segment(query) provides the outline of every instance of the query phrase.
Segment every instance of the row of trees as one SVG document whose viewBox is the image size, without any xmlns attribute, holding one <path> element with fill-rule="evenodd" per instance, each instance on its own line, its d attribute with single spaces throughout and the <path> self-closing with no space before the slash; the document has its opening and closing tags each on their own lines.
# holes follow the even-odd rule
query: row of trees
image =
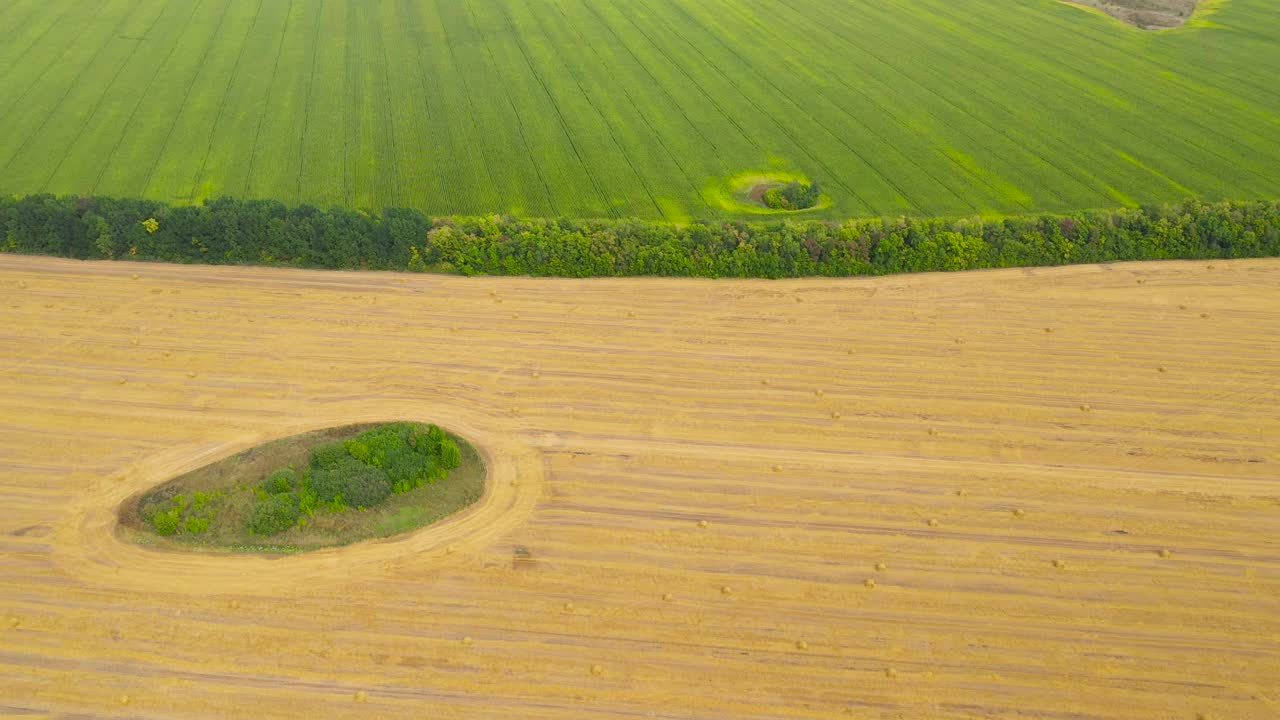
<svg viewBox="0 0 1280 720">
<path fill-rule="evenodd" d="M 837 276 L 1173 258 L 1196 259 L 1280 256 L 1280 201 L 1183 202 L 1179 204 L 1128 209 L 986 219 L 877 218 L 840 221 L 794 220 L 764 222 L 698 221 L 683 225 L 635 220 L 519 219 L 505 216 L 428 218 L 416 210 L 388 209 L 379 213 L 285 205 L 273 201 L 221 198 L 196 206 L 171 206 L 150 200 L 36 195 L 19 198 L 0 197 L 0 251 L 90 259 L 130 259 L 193 263 L 282 265 L 325 268 L 406 270 L 474 274 L 588 277 L 650 275 L 718 277 L 760 277 Z"/>
</svg>

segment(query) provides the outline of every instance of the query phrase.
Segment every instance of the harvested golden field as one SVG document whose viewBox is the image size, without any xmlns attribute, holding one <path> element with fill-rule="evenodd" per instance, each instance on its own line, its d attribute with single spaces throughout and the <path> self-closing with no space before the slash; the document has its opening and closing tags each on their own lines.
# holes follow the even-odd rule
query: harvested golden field
<svg viewBox="0 0 1280 720">
<path fill-rule="evenodd" d="M 1138 264 L 840 280 L 752 281 L 498 279 L 97 263 L 0 256 L 0 716 L 97 718 L 831 718 L 1276 719 L 1280 710 L 1280 260 Z M 436 421 L 466 436 L 490 456 L 491 492 L 464 515 L 403 538 L 290 557 L 166 554 L 116 540 L 113 508 L 131 493 L 265 440 L 330 425 L 398 418 Z"/>
</svg>

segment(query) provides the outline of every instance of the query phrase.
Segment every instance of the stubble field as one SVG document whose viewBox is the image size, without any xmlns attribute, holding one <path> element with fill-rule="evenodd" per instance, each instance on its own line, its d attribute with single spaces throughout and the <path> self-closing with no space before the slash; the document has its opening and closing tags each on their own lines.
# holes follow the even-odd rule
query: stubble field
<svg viewBox="0 0 1280 720">
<path fill-rule="evenodd" d="M 905 718 L 1270 719 L 1280 713 L 1280 548 L 1275 530 L 1280 506 L 1280 262 L 1158 263 L 799 282 L 592 281 L 497 279 L 94 263 L 3 256 L 0 278 L 0 714 L 17 717 L 206 718 Z M 486 450 L 492 470 L 490 494 L 467 515 L 404 538 L 284 558 L 164 554 L 114 539 L 113 504 L 174 474 L 275 437 L 319 427 L 391 417 L 440 421 Z"/>
<path fill-rule="evenodd" d="M 0 192 L 128 196 L 182 203 L 225 195 L 354 208 L 411 207 L 435 214 L 510 212 L 526 216 L 686 218 L 733 214 L 715 203 L 719 184 L 744 173 L 795 172 L 819 180 L 832 201 L 826 217 L 997 214 L 1105 208 L 1176 201 L 1188 197 L 1245 199 L 1280 196 L 1280 93 L 1272 75 L 1280 63 L 1280 19 L 1269 0 L 1204 1 L 1215 12 L 1176 30 L 1153 35 L 1054 0 L 805 0 L 190 0 L 104 0 L 13 0 L 0 5 Z"/>
</svg>

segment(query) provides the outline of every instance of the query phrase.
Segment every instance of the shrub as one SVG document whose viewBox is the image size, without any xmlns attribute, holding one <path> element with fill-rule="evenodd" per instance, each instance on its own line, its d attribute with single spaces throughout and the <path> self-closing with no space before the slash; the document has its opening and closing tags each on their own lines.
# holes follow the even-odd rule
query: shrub
<svg viewBox="0 0 1280 720">
<path fill-rule="evenodd" d="M 264 492 L 269 495 L 273 495 L 295 491 L 298 485 L 298 480 L 297 473 L 291 468 L 285 468 L 273 472 L 261 486 Z"/>
<path fill-rule="evenodd" d="M 439 460 L 441 467 L 447 470 L 453 469 L 457 467 L 461 464 L 461 452 L 459 447 L 456 442 L 451 438 L 446 437 L 440 446 Z"/>
<path fill-rule="evenodd" d="M 385 499 L 391 492 L 391 484 L 384 471 L 367 465 L 348 455 L 345 460 L 315 470 L 310 477 L 309 489 L 320 503 L 333 503 L 336 499 L 352 507 L 370 507 Z"/>
<path fill-rule="evenodd" d="M 208 530 L 210 523 L 209 518 L 201 518 L 192 516 L 186 519 L 183 524 L 185 532 L 191 534 L 199 534 Z"/>
<path fill-rule="evenodd" d="M 181 512 L 181 509 L 176 507 L 169 510 L 155 513 L 152 517 L 152 525 L 157 534 L 165 536 L 174 535 L 178 530 Z"/>
<path fill-rule="evenodd" d="M 350 506 L 360 508 L 372 507 L 384 501 L 392 492 L 391 484 L 388 479 L 386 473 L 377 468 L 362 465 L 359 470 L 344 478 L 344 485 L 341 495 L 342 499 Z"/>
<path fill-rule="evenodd" d="M 256 534 L 265 536 L 277 534 L 290 528 L 297 523 L 300 514 L 297 499 L 293 494 L 278 494 L 270 496 L 267 500 L 258 502 L 253 507 L 249 521 L 249 529 Z"/>
<path fill-rule="evenodd" d="M 336 442 L 319 446 L 313 450 L 311 458 L 311 466 L 313 470 L 331 467 L 347 461 L 352 457 L 343 443 Z"/>
<path fill-rule="evenodd" d="M 385 467 L 390 457 L 406 450 L 411 450 L 412 428 L 408 423 L 389 423 L 363 432 L 345 444 L 349 454 L 367 464 L 381 468 Z"/>
</svg>

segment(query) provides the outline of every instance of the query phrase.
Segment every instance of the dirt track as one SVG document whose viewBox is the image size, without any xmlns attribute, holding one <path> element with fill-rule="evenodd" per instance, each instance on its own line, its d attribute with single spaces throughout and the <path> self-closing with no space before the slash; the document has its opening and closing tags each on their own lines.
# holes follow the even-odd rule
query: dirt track
<svg viewBox="0 0 1280 720">
<path fill-rule="evenodd" d="M 1280 261 L 1140 264 L 800 282 L 602 281 L 494 279 L 91 263 L 0 257 L 0 717 L 261 718 L 836 718 L 1273 719 L 1280 716 L 1280 273 Z M 461 432 L 492 455 L 493 491 L 471 514 L 402 539 L 280 559 L 160 554 L 115 541 L 112 506 L 131 492 L 263 440 L 328 425 L 386 418 L 431 419 Z M 527 547 L 533 561 L 512 562 L 515 546 Z"/>
</svg>

